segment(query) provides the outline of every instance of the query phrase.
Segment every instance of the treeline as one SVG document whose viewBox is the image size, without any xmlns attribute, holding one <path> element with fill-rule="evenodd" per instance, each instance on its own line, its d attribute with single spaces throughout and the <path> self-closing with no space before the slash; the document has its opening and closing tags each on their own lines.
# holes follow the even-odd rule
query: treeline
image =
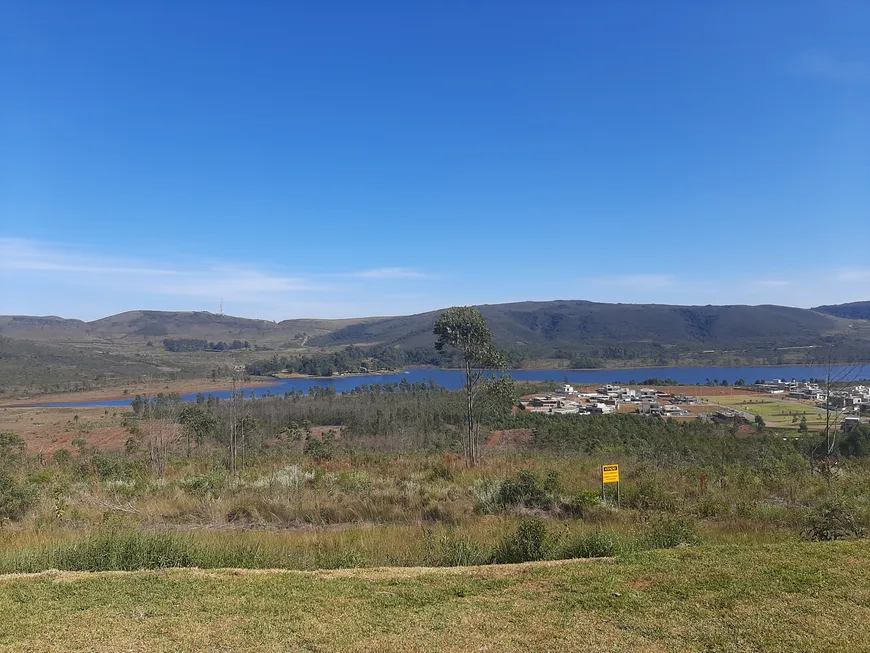
<svg viewBox="0 0 870 653">
<path fill-rule="evenodd" d="M 538 344 L 527 346 L 505 348 L 512 367 L 521 367 L 525 362 L 544 359 L 557 359 L 569 361 L 568 366 L 573 369 L 592 369 L 613 366 L 644 366 L 648 365 L 681 367 L 698 366 L 726 366 L 731 367 L 765 365 L 814 365 L 823 366 L 832 360 L 840 364 L 855 364 L 870 360 L 870 341 L 856 341 L 835 344 L 831 347 L 821 344 L 809 349 L 784 349 L 771 344 L 726 343 L 718 345 L 722 348 L 715 351 L 699 348 L 696 344 L 682 343 L 625 343 L 621 345 L 598 345 L 591 343 L 576 347 L 553 348 Z"/>
<path fill-rule="evenodd" d="M 440 365 L 444 359 L 433 350 L 425 349 L 403 350 L 395 348 L 361 347 L 350 345 L 341 350 L 333 352 L 319 352 L 290 356 L 282 355 L 252 362 L 246 366 L 247 374 L 262 376 L 283 372 L 325 377 L 347 373 L 360 373 L 393 370 L 409 365 Z"/>
<path fill-rule="evenodd" d="M 163 340 L 163 345 L 166 350 L 172 352 L 218 351 L 224 351 L 246 349 L 251 348 L 248 341 L 233 340 L 230 344 L 223 341 L 215 342 L 202 339 L 172 339 L 168 338 Z"/>
<path fill-rule="evenodd" d="M 268 448 L 286 446 L 305 449 L 315 427 L 332 428 L 338 437 L 328 445 L 335 450 L 380 451 L 461 451 L 461 435 L 464 429 L 465 409 L 461 393 L 447 391 L 434 383 L 403 383 L 360 386 L 354 391 L 337 396 L 332 387 L 314 389 L 307 395 L 295 392 L 242 401 L 243 393 L 239 392 L 236 401 L 203 396 L 195 404 L 183 404 L 172 394 L 150 400 L 134 399 L 134 410 L 138 416 L 175 419 L 196 443 L 229 447 L 232 432 L 242 438 L 238 445 L 251 456 L 265 455 Z M 503 403 L 481 403 L 481 427 L 485 432 L 518 429 L 532 438 L 524 445 L 545 452 L 578 453 L 601 456 L 628 455 L 658 465 L 784 467 L 797 469 L 805 466 L 816 436 L 784 440 L 779 434 L 760 432 L 751 437 L 738 437 L 733 427 L 698 421 L 686 422 L 629 415 L 578 416 L 511 413 Z M 838 447 L 843 456 L 870 456 L 870 428 L 860 427 L 841 439 Z"/>
</svg>

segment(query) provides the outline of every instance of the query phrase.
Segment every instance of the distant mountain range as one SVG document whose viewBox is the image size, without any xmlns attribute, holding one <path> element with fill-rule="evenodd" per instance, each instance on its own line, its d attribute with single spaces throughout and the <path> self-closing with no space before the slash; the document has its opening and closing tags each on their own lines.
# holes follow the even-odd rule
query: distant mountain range
<svg viewBox="0 0 870 653">
<path fill-rule="evenodd" d="M 568 300 L 487 305 L 480 306 L 499 346 L 511 352 L 515 359 L 548 358 L 569 360 L 580 364 L 603 361 L 636 360 L 662 364 L 691 364 L 693 360 L 734 365 L 722 356 L 743 356 L 756 362 L 813 362 L 813 351 L 835 341 L 840 359 L 870 360 L 870 301 L 805 309 L 770 305 L 680 306 L 649 304 L 612 304 Z M 252 347 L 267 350 L 343 347 L 349 345 L 391 347 L 410 351 L 433 348 L 432 327 L 440 311 L 406 316 L 333 320 L 321 319 L 298 319 L 274 322 L 201 312 L 132 311 L 89 322 L 54 317 L 0 316 L 0 336 L 23 340 L 84 348 L 152 345 L 159 348 L 164 338 L 194 338 L 212 341 L 248 341 Z M 791 350 L 785 361 L 778 360 Z"/>
</svg>

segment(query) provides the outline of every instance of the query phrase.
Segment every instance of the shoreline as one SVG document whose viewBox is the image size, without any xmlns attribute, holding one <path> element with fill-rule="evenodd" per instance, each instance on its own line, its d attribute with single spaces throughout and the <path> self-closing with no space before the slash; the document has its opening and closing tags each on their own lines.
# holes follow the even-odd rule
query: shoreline
<svg viewBox="0 0 870 653">
<path fill-rule="evenodd" d="M 149 394 L 153 396 L 159 393 L 167 394 L 171 393 L 186 394 L 201 392 L 205 394 L 210 392 L 232 390 L 233 381 L 193 380 L 162 382 L 158 384 L 129 384 L 129 390 L 126 394 L 116 387 L 98 390 L 91 390 L 35 395 L 25 398 L 0 400 L 0 408 L 23 407 L 41 407 L 45 404 L 54 403 L 74 403 L 96 401 L 119 401 L 127 399 L 132 401 L 135 396 Z M 251 389 L 278 385 L 280 380 L 253 380 L 236 387 L 240 389 Z"/>
<path fill-rule="evenodd" d="M 404 373 L 408 368 L 401 368 L 397 370 L 369 372 L 356 372 L 340 373 L 329 376 L 315 375 L 310 375 L 299 373 L 277 373 L 270 376 L 278 381 L 301 379 L 310 379 L 327 380 L 339 378 L 366 376 L 386 376 Z M 428 369 L 424 365 L 415 369 Z M 430 368 L 433 369 L 454 369 L 452 368 Z"/>
<path fill-rule="evenodd" d="M 556 372 L 560 371 L 571 372 L 617 372 L 629 370 L 641 370 L 668 369 L 679 370 L 702 369 L 727 369 L 756 368 L 772 369 L 796 367 L 826 368 L 828 364 L 791 363 L 778 365 L 684 365 L 648 366 L 644 365 L 615 368 L 610 367 L 580 368 L 559 367 L 553 368 L 527 367 L 519 368 L 513 371 L 551 371 Z M 853 366 L 857 368 L 870 366 L 870 361 L 857 363 L 845 362 L 841 363 L 835 362 L 829 363 L 833 367 L 846 367 Z M 461 368 L 430 368 L 446 370 L 450 369 L 461 370 Z M 426 369 L 421 367 L 416 369 Z"/>
<path fill-rule="evenodd" d="M 129 383 L 126 394 L 120 389 L 123 385 L 105 389 L 31 395 L 25 398 L 0 399 L 0 408 L 27 407 L 37 407 L 53 403 L 82 403 L 87 402 L 132 400 L 137 395 L 164 393 L 192 394 L 231 390 L 234 384 L 228 380 L 189 379 L 176 381 L 164 381 L 155 384 Z M 625 373 L 633 371 L 720 369 L 724 370 L 739 369 L 825 368 L 825 365 L 788 364 L 782 365 L 701 366 L 667 366 L 604 368 L 523 368 L 509 370 L 505 372 L 538 372 L 545 374 L 596 372 Z M 417 366 L 389 371 L 367 372 L 356 372 L 326 376 L 318 376 L 293 373 L 280 376 L 258 377 L 235 387 L 246 390 L 276 386 L 287 380 L 323 380 L 327 381 L 359 377 L 383 377 L 399 375 L 411 369 L 418 370 L 461 372 L 461 368 L 445 367 Z M 870 366 L 870 362 L 860 363 L 831 363 L 835 367 L 853 367 L 857 370 Z M 870 378 L 870 368 L 865 375 L 860 378 Z"/>
</svg>

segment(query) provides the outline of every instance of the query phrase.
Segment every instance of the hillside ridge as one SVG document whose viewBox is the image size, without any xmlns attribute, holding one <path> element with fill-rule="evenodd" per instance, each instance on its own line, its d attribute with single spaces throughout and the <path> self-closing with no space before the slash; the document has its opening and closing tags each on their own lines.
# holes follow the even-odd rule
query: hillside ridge
<svg viewBox="0 0 870 653">
<path fill-rule="evenodd" d="M 499 346 L 509 349 L 520 349 L 544 357 L 570 358 L 578 353 L 610 359 L 663 354 L 670 350 L 691 351 L 817 347 L 835 338 L 870 354 L 870 325 L 852 314 L 870 306 L 870 301 L 808 309 L 774 305 L 690 305 L 605 303 L 582 300 L 551 300 L 479 305 Z M 0 336 L 50 343 L 87 344 L 105 342 L 160 343 L 165 338 L 195 338 L 213 341 L 246 341 L 264 348 L 294 348 L 299 346 L 332 348 L 353 345 L 377 345 L 409 350 L 433 347 L 432 329 L 441 309 L 409 315 L 336 319 L 299 318 L 275 321 L 226 315 L 202 311 L 128 311 L 88 322 L 51 316 L 0 316 Z"/>
</svg>

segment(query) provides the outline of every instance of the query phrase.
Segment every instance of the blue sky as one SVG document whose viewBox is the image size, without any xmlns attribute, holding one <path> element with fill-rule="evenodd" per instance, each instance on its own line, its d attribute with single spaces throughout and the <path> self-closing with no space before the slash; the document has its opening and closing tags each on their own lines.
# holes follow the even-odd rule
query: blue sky
<svg viewBox="0 0 870 653">
<path fill-rule="evenodd" d="M 277 2 L 0 2 L 0 313 L 52 314 L 89 319 L 129 309 L 217 310 L 223 297 L 227 313 L 272 319 L 409 313 L 458 304 L 564 298 L 619 302 L 788 304 L 801 306 L 870 299 L 870 4 L 863 2 L 493 2 Z"/>
</svg>

